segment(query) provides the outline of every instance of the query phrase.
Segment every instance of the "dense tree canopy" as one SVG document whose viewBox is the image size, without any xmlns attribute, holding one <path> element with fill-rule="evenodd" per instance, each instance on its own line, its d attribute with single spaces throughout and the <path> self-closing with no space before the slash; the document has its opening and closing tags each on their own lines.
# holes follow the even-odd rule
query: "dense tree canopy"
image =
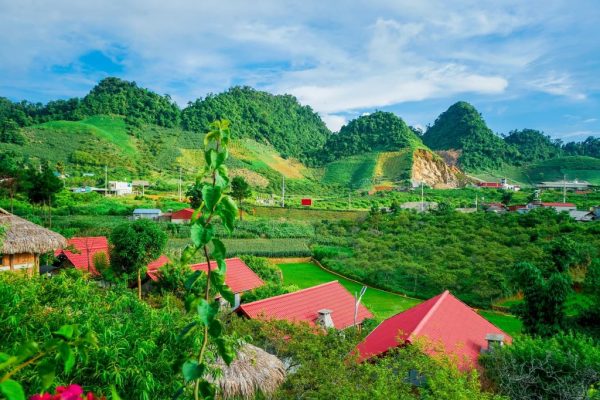
<svg viewBox="0 0 600 400">
<path fill-rule="evenodd" d="M 422 145 L 420 138 L 408 127 L 404 121 L 393 113 L 378 111 L 377 112 L 352 120 L 346 125 L 342 127 L 339 133 L 330 136 L 321 155 L 323 161 L 332 161 L 343 157 L 375 151 L 387 150 L 388 151 L 399 150 L 403 148 Z"/>
<path fill-rule="evenodd" d="M 563 154 L 560 141 L 551 139 L 551 137 L 539 131 L 531 129 L 524 129 L 522 130 L 513 130 L 504 139 L 506 143 L 515 147 L 518 151 L 515 161 L 519 163 L 528 163 L 542 161 L 558 157 Z"/>
<path fill-rule="evenodd" d="M 296 157 L 303 161 L 309 161 L 315 152 L 322 148 L 330 132 L 321 119 L 309 106 L 303 106 L 299 104 L 296 98 L 290 95 L 274 95 L 247 87 L 233 87 L 227 91 L 216 95 L 210 94 L 206 98 L 197 100 L 184 109 L 182 115 L 182 125 L 185 129 L 204 132 L 210 122 L 221 118 L 225 118 L 231 121 L 233 138 L 250 138 L 263 143 L 273 145 L 284 157 Z"/>
<path fill-rule="evenodd" d="M 462 150 L 459 162 L 462 167 L 469 170 L 473 170 L 499 167 L 505 160 L 514 155 L 515 151 L 511 148 L 498 136 L 493 133 L 487 126 L 481 115 L 471 104 L 462 101 L 456 103 L 438 117 L 433 126 L 428 129 L 422 138 L 426 145 L 435 150 Z"/>
<path fill-rule="evenodd" d="M 564 149 L 567 154 L 572 155 L 581 155 L 593 157 L 600 158 L 600 137 L 594 137 L 590 136 L 585 140 L 581 142 L 570 142 L 564 145 Z"/>
</svg>

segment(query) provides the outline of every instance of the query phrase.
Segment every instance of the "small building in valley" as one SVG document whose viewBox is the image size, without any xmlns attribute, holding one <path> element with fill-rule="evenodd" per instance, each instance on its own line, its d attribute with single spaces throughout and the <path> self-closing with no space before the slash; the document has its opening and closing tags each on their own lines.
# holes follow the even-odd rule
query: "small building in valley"
<svg viewBox="0 0 600 400">
<path fill-rule="evenodd" d="M 378 326 L 357 346 L 356 351 L 360 361 L 383 356 L 395 347 L 408 345 L 419 339 L 429 342 L 430 346 L 426 345 L 426 351 L 431 354 L 442 352 L 457 357 L 460 369 L 468 369 L 477 366 L 479 354 L 489 350 L 493 344 L 501 345 L 513 341 L 510 336 L 495 326 L 447 291 L 441 294 L 407 310 L 385 320 Z"/>
<path fill-rule="evenodd" d="M 342 330 L 355 325 L 360 325 L 365 319 L 373 317 L 372 313 L 363 305 L 359 304 L 355 321 L 355 297 L 337 281 L 333 281 L 294 292 L 240 305 L 239 313 L 249 318 L 255 318 L 269 320 L 286 320 L 292 322 L 305 322 L 312 326 L 319 326 L 323 328 L 333 328 Z"/>
<path fill-rule="evenodd" d="M 46 253 L 66 246 L 67 242 L 63 236 L 10 213 L 5 210 L 0 208 L 0 223 L 3 233 L 0 239 L 0 272 L 7 271 L 23 271 L 32 276 L 39 273 L 39 258 L 40 254 Z"/>
<path fill-rule="evenodd" d="M 194 209 L 190 208 L 184 208 L 184 209 L 177 211 L 173 212 L 171 215 L 171 222 L 175 224 L 186 224 L 190 222 L 193 214 L 194 213 Z"/>
<path fill-rule="evenodd" d="M 141 219 L 147 219 L 156 220 L 160 218 L 163 212 L 159 209 L 152 209 L 138 208 L 133 211 L 133 212 L 132 216 L 134 220 Z"/>
<path fill-rule="evenodd" d="M 128 195 L 132 194 L 133 192 L 132 182 L 114 181 L 109 181 L 108 184 L 108 193 L 111 194 L 119 196 Z"/>
<path fill-rule="evenodd" d="M 571 181 L 562 180 L 560 181 L 547 181 L 541 182 L 536 186 L 541 189 L 552 189 L 573 190 L 585 190 L 590 187 L 590 183 L 586 181 L 581 181 L 577 180 Z"/>
</svg>

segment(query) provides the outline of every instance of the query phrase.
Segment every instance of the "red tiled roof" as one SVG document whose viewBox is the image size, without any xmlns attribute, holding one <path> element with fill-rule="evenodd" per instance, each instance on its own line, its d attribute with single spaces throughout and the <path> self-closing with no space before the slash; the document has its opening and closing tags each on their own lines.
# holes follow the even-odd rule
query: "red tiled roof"
<svg viewBox="0 0 600 400">
<path fill-rule="evenodd" d="M 250 318 L 255 318 L 285 320 L 292 322 L 306 322 L 314 326 L 320 309 L 328 309 L 332 311 L 331 316 L 336 329 L 344 329 L 354 324 L 354 317 L 355 299 L 337 280 L 327 283 L 286 294 L 241 305 L 239 311 Z M 358 312 L 357 322 L 361 323 L 364 319 L 374 317 L 364 305 L 360 304 Z"/>
<path fill-rule="evenodd" d="M 77 254 L 67 249 L 60 249 L 55 251 L 55 256 L 64 255 L 75 268 L 88 272 L 94 275 L 98 275 L 98 272 L 95 267 L 93 260 L 95 254 L 104 252 L 109 257 L 109 251 L 107 238 L 103 236 L 97 237 L 75 237 L 68 240 L 68 247 L 76 248 Z M 88 261 L 89 263 L 89 272 L 88 270 Z"/>
<path fill-rule="evenodd" d="M 418 337 L 422 337 L 435 343 L 441 343 L 446 353 L 457 356 L 461 359 L 465 359 L 466 364 L 461 364 L 462 368 L 476 366 L 478 357 L 482 348 L 487 348 L 486 334 L 503 334 L 507 343 L 511 342 L 512 338 L 478 314 L 447 291 L 407 310 L 385 320 L 368 335 L 357 347 L 360 361 L 384 354 L 390 349 L 405 343 L 410 343 Z"/>
<path fill-rule="evenodd" d="M 227 269 L 225 278 L 225 282 L 231 289 L 235 293 L 239 293 L 257 288 L 265 284 L 264 283 L 253 270 L 248 267 L 240 258 L 231 258 L 226 260 Z M 152 280 L 157 281 L 161 264 L 158 268 L 148 268 L 148 275 Z M 190 266 L 193 271 L 200 270 L 206 272 L 208 271 L 207 263 L 201 263 Z M 216 268 L 216 263 L 211 262 L 211 268 Z"/>
<path fill-rule="evenodd" d="M 541 202 L 542 206 L 549 207 L 575 207 L 577 206 L 573 203 L 569 203 L 553 202 Z"/>
<path fill-rule="evenodd" d="M 171 215 L 171 219 L 191 220 L 192 214 L 194 213 L 194 209 L 190 208 L 186 208 L 172 213 Z"/>
</svg>

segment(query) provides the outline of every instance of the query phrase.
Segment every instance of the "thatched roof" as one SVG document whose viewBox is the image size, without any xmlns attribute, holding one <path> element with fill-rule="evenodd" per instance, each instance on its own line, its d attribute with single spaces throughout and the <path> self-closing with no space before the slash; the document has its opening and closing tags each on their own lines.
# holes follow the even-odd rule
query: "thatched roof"
<svg viewBox="0 0 600 400">
<path fill-rule="evenodd" d="M 4 229 L 4 234 L 0 240 L 1 245 L 0 249 L 0 253 L 7 254 L 19 254 L 23 253 L 40 254 L 58 249 L 67 245 L 66 239 L 61 235 L 12 214 L 1 208 L 0 209 L 0 224 Z"/>
<path fill-rule="evenodd" d="M 256 394 L 260 392 L 267 396 L 275 392 L 279 386 L 283 383 L 286 377 L 286 372 L 283 362 L 276 357 L 257 347 L 249 344 L 244 344 L 238 351 L 237 356 L 232 363 L 228 366 L 220 359 L 217 363 L 222 372 L 222 376 L 216 381 L 220 395 L 224 399 L 238 398 L 249 399 L 254 398 Z"/>
</svg>

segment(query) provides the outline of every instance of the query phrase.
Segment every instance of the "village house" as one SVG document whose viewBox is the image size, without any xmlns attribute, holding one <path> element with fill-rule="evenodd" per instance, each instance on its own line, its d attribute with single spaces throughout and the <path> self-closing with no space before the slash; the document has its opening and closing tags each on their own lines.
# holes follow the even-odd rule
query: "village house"
<svg viewBox="0 0 600 400">
<path fill-rule="evenodd" d="M 102 235 L 97 237 L 73 237 L 67 241 L 67 247 L 55 251 L 55 255 L 58 259 L 58 268 L 73 267 L 94 275 L 100 275 L 95 264 L 99 257 L 98 254 L 102 254 L 107 263 L 109 259 L 109 247 L 107 238 Z"/>
<path fill-rule="evenodd" d="M 237 309 L 241 301 L 241 295 L 245 292 L 249 291 L 264 285 L 262 280 L 252 269 L 239 258 L 230 258 L 225 260 L 227 268 L 225 276 L 225 282 L 234 293 L 235 301 L 232 309 Z M 160 273 L 159 269 L 162 265 L 148 265 L 147 275 L 154 283 L 160 279 Z M 200 263 L 189 266 L 192 271 L 202 271 L 206 273 L 208 270 L 208 263 Z M 217 268 L 216 262 L 211 262 L 211 268 Z"/>
<path fill-rule="evenodd" d="M 3 229 L 4 233 L 0 239 L 0 257 L 1 261 L 0 268 L 0 272 L 7 271 L 22 271 L 31 276 L 35 275 L 39 273 L 39 256 L 44 253 L 66 246 L 66 239 L 61 235 L 12 214 L 1 208 L 0 209 L 0 225 Z"/>
<path fill-rule="evenodd" d="M 356 303 L 354 296 L 350 293 L 337 281 L 326 283 L 294 292 L 240 305 L 239 310 L 240 314 L 252 319 L 275 320 L 286 320 L 290 322 L 305 322 L 312 326 L 319 326 L 325 329 L 332 328 L 342 330 L 352 326 L 359 325 L 366 319 L 374 316 L 363 304 L 358 304 L 358 310 L 355 310 Z"/>
<path fill-rule="evenodd" d="M 442 351 L 451 356 L 458 358 L 459 367 L 464 370 L 478 366 L 478 358 L 480 354 L 490 350 L 495 345 L 500 346 L 513 340 L 510 336 L 489 322 L 470 307 L 453 296 L 448 290 L 441 294 L 381 322 L 355 349 L 359 360 L 363 361 L 383 356 L 393 348 L 408 345 L 418 340 L 427 341 L 425 349 L 428 353 L 433 355 Z"/>
<path fill-rule="evenodd" d="M 156 220 L 160 218 L 163 212 L 159 209 L 154 209 L 136 208 L 138 209 L 134 209 L 132 216 L 133 220 L 143 219 L 147 219 Z"/>
<path fill-rule="evenodd" d="M 59 250 L 55 251 L 55 255 L 58 259 L 58 269 L 63 268 L 75 268 L 85 272 L 89 273 L 93 276 L 99 276 L 100 274 L 96 267 L 96 262 L 98 259 L 98 254 L 104 254 L 106 262 L 110 262 L 110 248 L 107 238 L 102 235 L 97 237 L 75 237 L 68 240 L 66 246 Z M 168 263 L 168 259 L 165 255 L 161 255 L 158 259 L 148 264 L 148 270 L 157 269 Z"/>
<path fill-rule="evenodd" d="M 438 203 L 436 202 L 432 202 L 426 201 L 420 202 L 417 201 L 413 202 L 406 202 L 400 205 L 400 208 L 404 210 L 413 210 L 418 212 L 434 210 L 438 208 Z"/>
<path fill-rule="evenodd" d="M 574 203 L 562 202 L 541 202 L 535 201 L 528 204 L 527 207 L 527 211 L 538 207 L 545 208 L 553 208 L 557 212 L 569 212 L 578 209 Z"/>
<path fill-rule="evenodd" d="M 515 191 L 518 191 L 522 188 L 518 185 L 510 184 L 506 178 L 502 178 L 499 182 L 481 182 L 477 183 L 477 186 L 481 188 L 499 189 Z"/>
<path fill-rule="evenodd" d="M 128 182 L 118 181 L 108 181 L 108 194 L 112 194 L 118 196 L 129 195 L 133 193 L 132 183 Z"/>
<path fill-rule="evenodd" d="M 501 203 L 488 203 L 483 206 L 486 212 L 497 213 L 503 213 L 507 211 L 507 209 L 505 205 Z"/>
<path fill-rule="evenodd" d="M 186 224 L 190 222 L 193 214 L 194 213 L 194 209 L 190 208 L 184 208 L 184 209 L 174 212 L 171 215 L 170 221 L 175 224 Z"/>
</svg>

